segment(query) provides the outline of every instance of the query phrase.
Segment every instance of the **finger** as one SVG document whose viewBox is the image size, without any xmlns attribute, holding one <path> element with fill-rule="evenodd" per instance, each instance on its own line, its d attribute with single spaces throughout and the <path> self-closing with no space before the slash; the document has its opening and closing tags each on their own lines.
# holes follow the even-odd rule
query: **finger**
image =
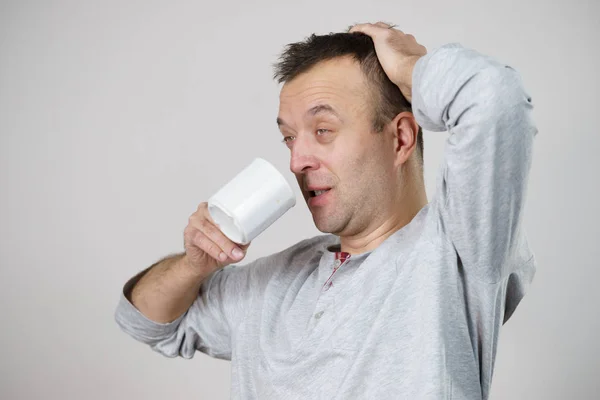
<svg viewBox="0 0 600 400">
<path fill-rule="evenodd" d="M 206 235 L 223 250 L 224 253 L 234 261 L 239 261 L 245 256 L 245 252 L 249 245 L 243 246 L 238 245 L 226 237 L 214 221 L 208 211 L 208 204 L 205 202 L 199 205 L 197 212 L 192 215 L 189 220 L 189 224 L 194 228 L 202 232 Z"/>
<path fill-rule="evenodd" d="M 199 215 L 203 215 L 205 217 L 212 223 L 216 225 L 212 217 L 208 211 L 208 203 L 206 202 L 202 202 L 198 207 L 197 212 Z"/>
<path fill-rule="evenodd" d="M 394 27 L 395 25 L 388 23 L 380 21 L 374 24 L 374 25 L 382 28 L 389 29 Z"/>
<path fill-rule="evenodd" d="M 350 29 L 350 33 L 359 32 L 363 33 L 372 37 L 374 37 L 379 33 L 381 33 L 387 29 L 377 25 L 369 23 L 365 23 L 363 24 L 359 24 L 355 25 Z"/>
<path fill-rule="evenodd" d="M 395 32 L 404 33 L 403 31 L 397 28 L 396 29 L 397 25 L 389 23 L 383 22 L 379 22 L 375 24 L 376 26 L 386 30 L 388 32 L 391 30 Z"/>
<path fill-rule="evenodd" d="M 383 22 L 379 22 L 374 24 L 359 24 L 352 27 L 349 32 L 361 32 L 369 36 L 374 39 L 381 35 L 388 35 L 392 33 L 392 31 L 395 33 L 399 33 L 403 34 L 404 32 L 398 29 L 394 29 L 396 25 L 391 25 Z"/>
<path fill-rule="evenodd" d="M 200 231 L 196 231 L 192 239 L 192 244 L 202 250 L 210 256 L 216 260 L 223 262 L 227 260 L 227 253 L 223 252 L 221 248 L 208 237 Z"/>
<path fill-rule="evenodd" d="M 199 230 L 204 234 L 213 242 L 219 246 L 226 255 L 230 257 L 234 260 L 238 260 L 242 259 L 244 255 L 244 251 L 238 246 L 223 234 L 221 230 L 214 224 L 205 218 L 201 218 L 197 223 Z"/>
</svg>

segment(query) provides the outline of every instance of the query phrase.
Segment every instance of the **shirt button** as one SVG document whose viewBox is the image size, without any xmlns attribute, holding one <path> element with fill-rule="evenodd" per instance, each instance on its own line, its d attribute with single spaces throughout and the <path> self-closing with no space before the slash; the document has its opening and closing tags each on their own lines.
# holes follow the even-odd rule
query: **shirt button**
<svg viewBox="0 0 600 400">
<path fill-rule="evenodd" d="M 319 312 L 313 316 L 317 319 L 320 319 L 324 312 L 325 311 L 321 311 Z"/>
</svg>

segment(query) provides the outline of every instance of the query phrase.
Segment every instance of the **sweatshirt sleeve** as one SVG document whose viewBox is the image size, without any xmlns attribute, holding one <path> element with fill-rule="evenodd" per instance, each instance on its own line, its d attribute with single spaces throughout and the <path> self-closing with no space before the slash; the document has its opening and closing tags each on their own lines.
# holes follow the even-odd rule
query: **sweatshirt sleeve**
<svg viewBox="0 0 600 400">
<path fill-rule="evenodd" d="M 524 88 L 519 74 L 511 67 L 454 42 L 441 47 L 419 59 L 413 71 L 413 111 L 417 121 L 424 129 L 437 132 L 448 131 L 445 153 L 438 177 L 435 197 L 432 203 L 440 216 L 440 227 L 451 241 L 466 272 L 477 279 L 490 283 L 499 281 L 532 260 L 533 255 L 527 243 L 522 224 L 524 205 L 532 154 L 533 140 L 538 131 L 532 119 L 533 101 Z"/>
<path fill-rule="evenodd" d="M 243 318 L 244 310 L 248 305 L 248 300 L 241 297 L 250 290 L 249 273 L 251 266 L 242 266 L 230 265 L 215 272 L 203 282 L 198 297 L 186 312 L 170 323 L 157 323 L 147 318 L 129 301 L 126 295 L 146 271 L 141 272 L 126 283 L 121 294 L 115 313 L 115 320 L 121 329 L 135 339 L 150 346 L 153 350 L 167 357 L 175 357 L 192 358 L 197 350 L 215 358 L 231 360 L 231 342 L 235 326 Z"/>
</svg>

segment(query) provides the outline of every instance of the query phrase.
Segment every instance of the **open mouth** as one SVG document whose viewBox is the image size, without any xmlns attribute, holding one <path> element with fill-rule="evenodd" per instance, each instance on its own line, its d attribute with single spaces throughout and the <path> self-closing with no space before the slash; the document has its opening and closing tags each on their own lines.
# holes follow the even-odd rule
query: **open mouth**
<svg viewBox="0 0 600 400">
<path fill-rule="evenodd" d="M 325 190 L 320 190 L 310 191 L 308 192 L 310 197 L 317 197 L 328 192 L 331 189 L 323 189 Z"/>
</svg>

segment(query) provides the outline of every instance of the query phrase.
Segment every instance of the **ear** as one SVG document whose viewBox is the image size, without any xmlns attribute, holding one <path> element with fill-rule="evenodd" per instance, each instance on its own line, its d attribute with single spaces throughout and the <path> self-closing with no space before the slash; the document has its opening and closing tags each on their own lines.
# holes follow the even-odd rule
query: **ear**
<svg viewBox="0 0 600 400">
<path fill-rule="evenodd" d="M 395 151 L 395 166 L 398 167 L 406 163 L 409 159 L 412 153 L 416 150 L 417 142 L 417 138 L 419 127 L 412 113 L 407 111 L 398 114 L 390 123 L 391 126 L 394 131 L 395 141 L 394 139 Z"/>
</svg>

